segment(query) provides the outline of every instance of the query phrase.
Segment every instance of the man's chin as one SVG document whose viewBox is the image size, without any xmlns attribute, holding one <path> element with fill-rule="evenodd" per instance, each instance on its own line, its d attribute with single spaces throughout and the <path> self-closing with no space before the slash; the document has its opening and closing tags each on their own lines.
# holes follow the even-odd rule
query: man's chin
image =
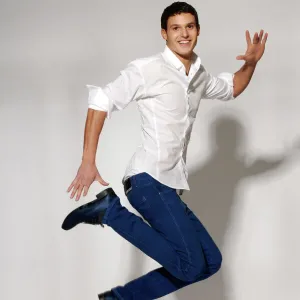
<svg viewBox="0 0 300 300">
<path fill-rule="evenodd" d="M 184 58 L 190 58 L 193 53 L 193 48 L 189 48 L 191 49 L 177 49 L 177 54 Z"/>
</svg>

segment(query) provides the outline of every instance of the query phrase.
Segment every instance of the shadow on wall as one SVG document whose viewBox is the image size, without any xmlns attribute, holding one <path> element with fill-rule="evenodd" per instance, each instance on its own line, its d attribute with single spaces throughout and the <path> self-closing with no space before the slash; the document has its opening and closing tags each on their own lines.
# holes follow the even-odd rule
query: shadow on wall
<svg viewBox="0 0 300 300">
<path fill-rule="evenodd" d="M 245 129 L 240 121 L 233 115 L 218 115 L 211 125 L 210 130 L 210 136 L 213 146 L 210 157 L 199 167 L 189 174 L 189 179 L 190 191 L 185 191 L 183 195 L 181 196 L 183 200 L 201 221 L 204 225 L 222 252 L 222 250 L 226 244 L 225 234 L 229 227 L 234 230 L 231 217 L 234 208 L 235 213 L 241 211 L 238 209 L 239 201 L 236 196 L 241 180 L 256 176 L 265 175 L 274 175 L 274 171 L 283 171 L 282 166 L 299 152 L 291 150 L 274 159 L 262 158 L 255 159 L 251 164 L 247 164 L 246 150 L 244 141 L 246 137 Z M 214 300 L 229 299 L 228 275 L 224 273 L 224 267 L 217 274 L 206 280 L 186 287 L 172 294 L 173 299 L 179 299 L 192 300 L 199 299 Z M 133 248 L 131 262 L 131 271 L 127 279 L 129 281 L 142 275 L 144 257 L 142 252 L 138 248 Z M 241 148 L 243 151 L 244 155 L 239 155 Z M 172 297 L 168 296 L 163 299 L 169 299 Z M 222 280 L 226 277 L 226 281 Z"/>
</svg>

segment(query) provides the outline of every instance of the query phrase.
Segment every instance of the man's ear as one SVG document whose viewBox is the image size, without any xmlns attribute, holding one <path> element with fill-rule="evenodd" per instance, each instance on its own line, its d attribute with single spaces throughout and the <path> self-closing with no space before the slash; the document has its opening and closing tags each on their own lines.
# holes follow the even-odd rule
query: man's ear
<svg viewBox="0 0 300 300">
<path fill-rule="evenodd" d="M 167 41 L 167 34 L 165 30 L 166 29 L 161 29 L 161 35 L 165 41 L 166 39 Z"/>
</svg>

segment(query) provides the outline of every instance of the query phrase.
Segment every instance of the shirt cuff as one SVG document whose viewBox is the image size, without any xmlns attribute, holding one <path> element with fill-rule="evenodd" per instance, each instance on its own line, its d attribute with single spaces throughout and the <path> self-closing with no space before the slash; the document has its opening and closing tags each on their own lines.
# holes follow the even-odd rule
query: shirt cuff
<svg viewBox="0 0 300 300">
<path fill-rule="evenodd" d="M 98 110 L 107 112 L 107 119 L 111 118 L 112 109 L 111 104 L 108 97 L 107 96 L 103 91 L 103 89 L 99 87 L 91 85 L 85 85 L 88 89 L 89 93 L 88 100 L 88 107 L 95 110 Z"/>
</svg>

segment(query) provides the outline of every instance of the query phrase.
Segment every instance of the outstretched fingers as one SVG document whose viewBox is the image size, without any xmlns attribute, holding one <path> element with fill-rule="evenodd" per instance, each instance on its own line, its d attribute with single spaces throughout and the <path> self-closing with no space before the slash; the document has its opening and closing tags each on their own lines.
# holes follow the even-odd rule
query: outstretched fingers
<svg viewBox="0 0 300 300">
<path fill-rule="evenodd" d="M 253 37 L 253 44 L 257 44 L 261 42 L 261 43 L 265 44 L 267 40 L 268 36 L 268 32 L 267 34 L 266 32 L 264 36 L 264 30 L 261 29 L 259 35 L 256 31 Z M 247 29 L 246 34 L 246 38 L 248 47 L 250 44 L 251 46 L 251 39 L 249 31 Z"/>
<path fill-rule="evenodd" d="M 74 199 L 73 198 L 77 191 L 80 187 L 81 183 L 79 182 L 77 182 L 74 186 L 71 194 L 70 199 Z"/>
<path fill-rule="evenodd" d="M 265 33 L 264 37 L 262 41 L 262 44 L 265 44 L 267 40 L 268 36 L 268 33 Z"/>
<path fill-rule="evenodd" d="M 250 34 L 248 30 L 246 30 L 246 37 L 247 45 L 250 46 L 251 44 L 251 39 Z"/>
<path fill-rule="evenodd" d="M 259 37 L 257 32 L 255 32 L 253 39 L 253 44 L 255 44 L 259 43 Z"/>
<path fill-rule="evenodd" d="M 82 193 L 84 197 L 86 196 L 88 191 L 89 187 L 80 180 L 76 180 L 78 181 L 73 185 L 73 190 L 70 196 L 70 200 L 71 198 L 72 200 L 76 193 L 76 195 L 75 200 L 78 201 L 82 195 Z M 71 189 L 72 184 L 68 190 L 68 193 Z"/>
<path fill-rule="evenodd" d="M 87 195 L 89 188 L 88 186 L 84 186 L 84 191 L 83 196 L 85 197 Z"/>
<path fill-rule="evenodd" d="M 78 180 L 77 177 L 72 181 L 72 182 L 70 186 L 68 187 L 67 192 L 69 193 L 74 186 L 76 185 Z"/>
<path fill-rule="evenodd" d="M 261 43 L 263 35 L 264 31 L 265 30 L 261 30 L 259 36 L 259 40 Z"/>
<path fill-rule="evenodd" d="M 85 185 L 81 184 L 78 189 L 77 194 L 75 199 L 77 202 L 80 198 L 81 197 L 84 186 Z"/>
</svg>

